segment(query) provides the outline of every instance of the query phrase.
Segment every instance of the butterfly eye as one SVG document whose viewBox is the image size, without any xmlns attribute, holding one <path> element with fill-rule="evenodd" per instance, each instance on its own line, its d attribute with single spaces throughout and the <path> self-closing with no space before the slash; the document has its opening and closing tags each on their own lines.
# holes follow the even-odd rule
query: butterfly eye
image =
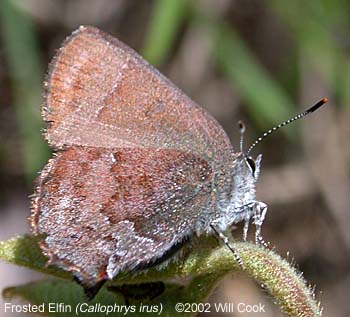
<svg viewBox="0 0 350 317">
<path fill-rule="evenodd" d="M 255 174 L 256 167 L 255 162 L 251 157 L 247 157 L 246 160 L 247 163 L 249 167 L 250 168 L 253 175 Z"/>
</svg>

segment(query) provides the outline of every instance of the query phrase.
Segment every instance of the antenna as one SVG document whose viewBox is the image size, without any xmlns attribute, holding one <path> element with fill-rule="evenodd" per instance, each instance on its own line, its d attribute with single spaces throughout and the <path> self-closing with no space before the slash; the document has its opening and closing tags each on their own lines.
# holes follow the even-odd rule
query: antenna
<svg viewBox="0 0 350 317">
<path fill-rule="evenodd" d="M 240 152 L 243 153 L 243 148 L 244 138 L 245 126 L 244 124 L 241 120 L 239 121 L 238 122 L 240 133 Z"/>
<path fill-rule="evenodd" d="M 283 122 L 267 131 L 260 137 L 255 141 L 253 143 L 248 150 L 246 155 L 249 156 L 249 154 L 256 145 L 258 144 L 269 135 L 282 127 L 302 118 L 311 113 L 315 111 L 328 102 L 328 98 L 323 98 L 305 111 Z"/>
</svg>

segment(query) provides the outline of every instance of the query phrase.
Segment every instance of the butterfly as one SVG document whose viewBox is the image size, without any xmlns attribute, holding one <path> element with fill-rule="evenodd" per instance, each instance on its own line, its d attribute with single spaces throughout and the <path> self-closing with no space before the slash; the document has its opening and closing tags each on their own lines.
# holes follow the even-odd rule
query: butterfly
<svg viewBox="0 0 350 317">
<path fill-rule="evenodd" d="M 214 118 L 194 102 L 133 50 L 115 38 L 93 27 L 82 26 L 66 39 L 51 64 L 45 86 L 46 91 L 43 117 L 47 124 L 46 138 L 55 153 L 41 173 L 33 200 L 30 220 L 32 231 L 35 235 L 45 235 L 39 246 L 49 258 L 49 262 L 73 273 L 76 279 L 92 298 L 106 280 L 112 280 L 119 272 L 140 270 L 164 263 L 175 256 L 195 236 L 215 234 L 229 246 L 242 266 L 242 262 L 230 242 L 230 227 L 244 220 L 244 240 L 251 220 L 256 225 L 256 240 L 262 242 L 260 231 L 267 211 L 267 205 L 255 199 L 255 185 L 260 172 L 261 154 L 254 159 L 242 150 L 235 152 L 226 133 Z"/>
</svg>

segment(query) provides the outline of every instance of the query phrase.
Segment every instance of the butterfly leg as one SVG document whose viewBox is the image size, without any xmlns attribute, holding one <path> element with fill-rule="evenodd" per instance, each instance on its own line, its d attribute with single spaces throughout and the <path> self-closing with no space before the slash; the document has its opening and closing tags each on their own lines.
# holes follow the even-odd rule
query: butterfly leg
<svg viewBox="0 0 350 317">
<path fill-rule="evenodd" d="M 247 240 L 247 236 L 250 222 L 250 216 L 247 216 L 245 219 L 243 231 L 243 240 L 245 241 Z"/>
<path fill-rule="evenodd" d="M 245 268 L 242 258 L 241 258 L 236 249 L 233 245 L 233 238 L 231 234 L 228 230 L 224 232 L 226 233 L 225 234 L 221 231 L 215 223 L 213 223 L 210 225 L 213 231 L 216 235 L 232 252 L 234 256 L 240 267 L 241 267 L 243 271 Z"/>
<path fill-rule="evenodd" d="M 267 211 L 267 206 L 265 203 L 261 202 L 257 202 L 255 205 L 255 210 L 253 218 L 254 218 L 254 223 L 256 227 L 255 236 L 255 240 L 256 244 L 258 244 L 262 245 L 267 248 L 269 246 L 268 245 L 264 240 L 261 235 L 261 230 Z"/>
</svg>

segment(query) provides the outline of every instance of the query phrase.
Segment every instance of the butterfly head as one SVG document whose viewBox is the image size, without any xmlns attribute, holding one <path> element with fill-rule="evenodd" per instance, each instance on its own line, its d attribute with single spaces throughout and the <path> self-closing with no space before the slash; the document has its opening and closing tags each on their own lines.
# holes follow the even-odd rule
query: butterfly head
<svg viewBox="0 0 350 317">
<path fill-rule="evenodd" d="M 281 128 L 293 122 L 302 118 L 318 109 L 328 101 L 324 98 L 303 112 L 273 127 L 264 133 L 249 147 L 248 151 L 244 151 L 244 144 L 243 144 L 245 128 L 243 122 L 239 121 L 239 127 L 241 136 L 240 141 L 240 151 L 234 154 L 234 158 L 230 176 L 231 180 L 228 200 L 223 205 L 227 208 L 222 208 L 224 216 L 225 222 L 221 222 L 225 225 L 236 223 L 245 220 L 247 224 L 252 216 L 255 224 L 261 224 L 266 212 L 266 204 L 263 203 L 256 200 L 255 193 L 255 185 L 259 175 L 262 156 L 260 153 L 255 159 L 251 155 L 253 149 L 263 140 L 272 133 Z"/>
<path fill-rule="evenodd" d="M 244 142 L 243 143 L 244 139 L 245 126 L 243 122 L 239 120 L 238 125 L 239 123 L 240 135 L 241 135 L 240 140 L 240 152 L 237 158 L 240 162 L 241 168 L 242 170 L 246 169 L 245 174 L 252 176 L 253 179 L 257 180 L 260 172 L 260 167 L 262 156 L 260 153 L 255 159 L 251 156 L 249 155 L 249 151 L 245 153 L 243 148 Z"/>
<path fill-rule="evenodd" d="M 260 168 L 262 156 L 262 154 L 259 154 L 255 159 L 252 157 L 244 154 L 243 157 L 245 163 L 248 168 L 249 171 L 254 179 L 257 180 L 260 172 Z"/>
<path fill-rule="evenodd" d="M 243 206 L 249 202 L 255 200 L 255 185 L 259 177 L 262 155 L 260 154 L 255 158 L 246 155 L 245 153 L 240 152 L 235 154 L 235 158 L 233 168 L 233 175 L 231 175 L 233 181 L 234 187 L 231 200 L 231 206 L 234 205 L 234 208 L 239 208 L 237 207 Z"/>
</svg>

